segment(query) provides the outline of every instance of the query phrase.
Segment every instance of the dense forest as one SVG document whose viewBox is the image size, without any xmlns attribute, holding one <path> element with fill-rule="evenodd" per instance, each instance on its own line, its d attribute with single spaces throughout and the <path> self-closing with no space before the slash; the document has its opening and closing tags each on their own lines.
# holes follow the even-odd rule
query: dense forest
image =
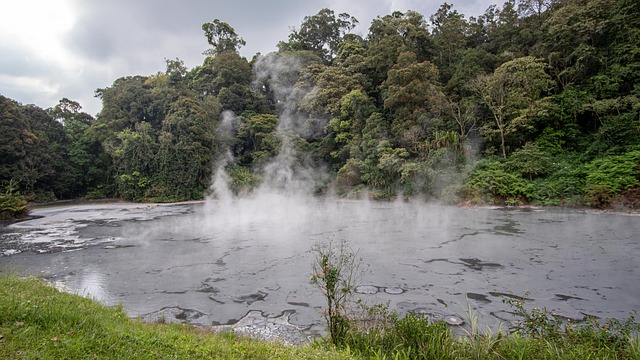
<svg viewBox="0 0 640 360">
<path fill-rule="evenodd" d="M 221 190 L 211 186 L 214 173 L 227 178 L 229 191 L 242 196 L 263 185 L 355 198 L 364 196 L 375 199 L 420 198 L 471 204 L 527 204 L 638 208 L 640 201 L 640 2 L 633 0 L 511 0 L 500 6 L 490 6 L 482 16 L 467 18 L 446 2 L 429 18 L 415 11 L 396 12 L 373 19 L 365 38 L 351 32 L 358 23 L 354 17 L 327 9 L 304 18 L 277 47 L 279 51 L 246 59 L 238 54 L 245 42 L 232 26 L 217 19 L 203 25 L 204 63 L 188 70 L 180 59 L 167 60 L 164 72 L 123 77 L 95 93 L 104 106 L 96 118 L 84 113 L 79 103 L 64 97 L 54 108 L 42 109 L 0 96 L 0 155 L 1 205 L 6 209 L 19 193 L 31 202 L 82 197 L 92 198 L 115 197 L 137 201 L 174 201 L 198 199 Z"/>
</svg>

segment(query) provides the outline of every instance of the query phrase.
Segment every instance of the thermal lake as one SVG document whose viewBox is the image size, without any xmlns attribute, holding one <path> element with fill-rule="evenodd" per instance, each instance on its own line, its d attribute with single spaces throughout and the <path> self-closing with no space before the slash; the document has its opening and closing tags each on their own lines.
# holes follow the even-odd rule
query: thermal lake
<svg viewBox="0 0 640 360">
<path fill-rule="evenodd" d="M 63 290 L 92 297 L 108 305 L 120 304 L 131 317 L 153 318 L 155 314 L 172 312 L 176 318 L 202 325 L 233 324 L 253 310 L 270 319 L 286 314 L 291 322 L 311 334 L 323 332 L 324 298 L 311 282 L 314 244 L 344 241 L 349 244 L 366 267 L 355 296 L 370 304 L 389 302 L 390 309 L 400 313 L 419 312 L 438 318 L 449 316 L 465 317 L 467 305 L 477 313 L 482 324 L 494 328 L 514 320 L 511 308 L 501 300 L 516 297 L 526 298 L 526 307 L 543 307 L 578 321 L 586 316 L 625 318 L 640 305 L 640 217 L 552 208 L 464 208 L 418 203 L 390 203 L 325 200 L 273 195 L 250 199 L 184 204 L 93 204 L 46 207 L 33 210 L 34 219 L 0 228 L 0 271 L 41 276 Z"/>
</svg>

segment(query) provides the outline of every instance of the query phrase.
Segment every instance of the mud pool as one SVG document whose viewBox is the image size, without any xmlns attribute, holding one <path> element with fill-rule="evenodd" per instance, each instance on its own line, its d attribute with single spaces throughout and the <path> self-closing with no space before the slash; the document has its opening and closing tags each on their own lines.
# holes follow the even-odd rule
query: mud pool
<svg viewBox="0 0 640 360">
<path fill-rule="evenodd" d="M 154 205 L 121 203 L 62 206 L 37 209 L 31 213 L 39 218 L 0 228 L 0 271 L 40 275 L 62 289 L 94 298 L 107 304 L 122 304 L 129 315 L 153 321 L 163 318 L 203 325 L 243 324 L 255 328 L 265 321 L 293 326 L 311 336 L 323 332 L 323 298 L 310 282 L 314 243 L 345 239 L 368 266 L 356 295 L 369 304 L 390 302 L 391 310 L 423 313 L 455 322 L 464 317 L 467 304 L 478 313 L 482 324 L 495 328 L 514 319 L 510 307 L 502 302 L 503 297 L 524 297 L 529 307 L 544 307 L 579 321 L 586 316 L 627 318 L 632 310 L 640 310 L 640 216 L 587 213 L 575 210 L 547 209 L 471 209 L 419 204 L 372 203 L 274 198 L 259 201 L 209 202 L 197 204 Z"/>
</svg>

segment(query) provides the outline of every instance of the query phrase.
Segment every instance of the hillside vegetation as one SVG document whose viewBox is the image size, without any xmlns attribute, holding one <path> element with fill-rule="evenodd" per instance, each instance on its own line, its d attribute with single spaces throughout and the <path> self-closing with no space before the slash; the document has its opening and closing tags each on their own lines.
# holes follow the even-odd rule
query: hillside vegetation
<svg viewBox="0 0 640 360">
<path fill-rule="evenodd" d="M 237 51 L 245 42 L 232 26 L 217 19 L 201 25 L 208 45 L 202 64 L 188 70 L 180 59 L 166 60 L 166 69 L 155 74 L 126 76 L 115 80 L 110 87 L 95 90 L 104 107 L 95 118 L 83 112 L 79 103 L 66 98 L 50 109 L 21 104 L 0 95 L 0 181 L 18 183 L 16 190 L 34 201 L 80 197 L 116 197 L 138 201 L 171 201 L 199 199 L 210 193 L 212 170 L 225 169 L 232 193 L 245 195 L 264 182 L 281 183 L 272 169 L 284 166 L 313 193 L 378 199 L 411 198 L 439 199 L 449 203 L 488 204 L 527 204 L 638 208 L 640 201 L 640 2 L 633 0 L 511 0 L 500 6 L 490 6 L 482 16 L 467 18 L 446 2 L 430 17 L 411 11 L 382 15 L 373 20 L 365 37 L 350 33 L 359 21 L 348 14 L 335 14 L 330 8 L 305 17 L 289 36 L 277 43 L 278 51 L 245 59 Z"/>
</svg>

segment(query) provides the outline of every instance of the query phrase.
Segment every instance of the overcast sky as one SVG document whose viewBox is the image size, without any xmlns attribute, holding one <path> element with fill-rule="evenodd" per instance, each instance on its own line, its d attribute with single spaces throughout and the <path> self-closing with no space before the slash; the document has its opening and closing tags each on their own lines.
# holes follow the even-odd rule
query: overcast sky
<svg viewBox="0 0 640 360">
<path fill-rule="evenodd" d="M 353 32 L 366 36 L 371 21 L 378 16 L 383 16 L 395 11 L 415 10 L 423 14 L 427 20 L 444 1 L 418 0 L 235 0 L 228 1 L 213 0 L 3 0 L 0 15 L 0 94 L 26 104 L 34 104 L 44 108 L 55 106 L 62 97 L 78 101 L 86 112 L 95 115 L 101 110 L 101 102 L 93 96 L 96 89 L 110 86 L 119 77 L 131 75 L 150 75 L 165 70 L 165 59 L 181 59 L 189 69 L 201 64 L 208 45 L 201 29 L 202 24 L 217 18 L 230 24 L 247 43 L 239 52 L 249 59 L 257 52 L 264 54 L 275 51 L 277 42 L 287 39 L 291 27 L 298 27 L 305 16 L 313 15 L 323 8 L 329 8 L 338 13 L 346 12 L 358 19 L 361 25 Z M 459 12 L 467 17 L 482 15 L 489 5 L 497 2 L 490 0 L 449 0 Z"/>
</svg>

